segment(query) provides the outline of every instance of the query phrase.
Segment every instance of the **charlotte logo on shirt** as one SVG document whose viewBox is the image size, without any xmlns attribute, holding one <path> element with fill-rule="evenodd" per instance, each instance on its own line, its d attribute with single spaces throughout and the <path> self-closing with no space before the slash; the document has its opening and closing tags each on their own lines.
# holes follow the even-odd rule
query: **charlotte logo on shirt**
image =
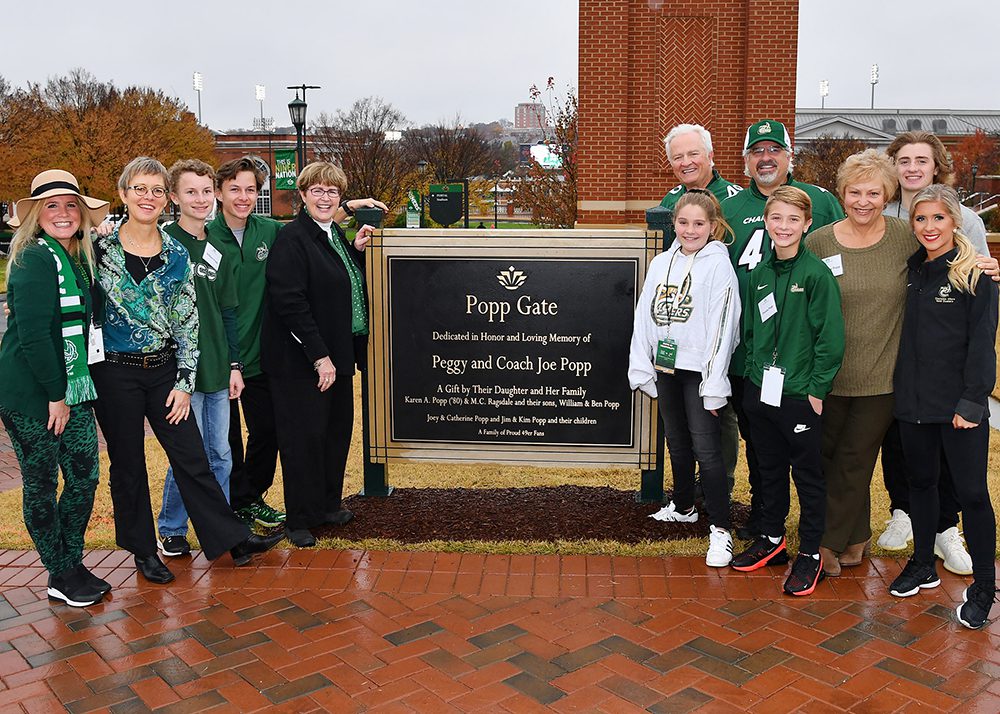
<svg viewBox="0 0 1000 714">
<path fill-rule="evenodd" d="M 256 257 L 257 261 L 262 262 L 266 260 L 268 256 L 269 252 L 267 246 L 262 244 L 256 249 Z"/>
<path fill-rule="evenodd" d="M 688 322 L 693 310 L 691 292 L 691 277 L 689 273 L 685 278 L 680 288 L 673 285 L 662 284 L 658 286 L 656 295 L 651 305 L 651 318 L 657 326 L 664 326 L 671 322 Z"/>
<path fill-rule="evenodd" d="M 952 290 L 952 286 L 949 284 L 945 284 L 939 288 L 937 297 L 935 297 L 935 302 L 945 304 L 950 304 L 955 302 L 955 298 L 951 296 Z"/>
</svg>

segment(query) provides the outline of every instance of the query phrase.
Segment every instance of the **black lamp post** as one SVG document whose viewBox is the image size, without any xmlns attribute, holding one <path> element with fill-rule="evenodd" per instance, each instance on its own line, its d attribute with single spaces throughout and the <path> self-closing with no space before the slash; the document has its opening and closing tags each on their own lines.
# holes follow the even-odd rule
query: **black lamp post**
<svg viewBox="0 0 1000 714">
<path fill-rule="evenodd" d="M 290 86 L 286 88 L 296 90 L 295 99 L 288 103 L 288 107 L 291 120 L 296 130 L 297 139 L 298 169 L 299 173 L 304 168 L 306 161 L 306 140 L 305 133 L 307 104 L 305 100 L 306 90 L 311 89 L 321 89 L 318 85 L 304 85 Z M 298 94 L 301 90 L 301 98 Z"/>
<path fill-rule="evenodd" d="M 979 168 L 978 164 L 973 164 L 971 168 L 971 174 L 972 178 L 970 190 L 970 195 L 975 193 L 975 188 L 976 180 Z"/>
</svg>

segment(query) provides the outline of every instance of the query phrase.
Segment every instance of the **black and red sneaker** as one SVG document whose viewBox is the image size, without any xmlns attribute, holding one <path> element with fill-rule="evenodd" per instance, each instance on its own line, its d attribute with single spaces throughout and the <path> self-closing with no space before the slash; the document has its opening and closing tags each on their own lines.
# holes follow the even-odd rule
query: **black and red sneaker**
<svg viewBox="0 0 1000 714">
<path fill-rule="evenodd" d="M 791 571 L 785 581 L 783 589 L 786 594 L 798 596 L 808 596 L 815 590 L 817 584 L 824 576 L 821 557 L 814 557 L 810 555 L 799 553 L 792 566 Z"/>
<path fill-rule="evenodd" d="M 789 558 L 784 537 L 775 545 L 768 537 L 763 535 L 757 537 L 749 547 L 732 559 L 731 565 L 735 570 L 745 572 L 752 571 L 767 565 L 784 565 L 789 562 Z"/>
</svg>

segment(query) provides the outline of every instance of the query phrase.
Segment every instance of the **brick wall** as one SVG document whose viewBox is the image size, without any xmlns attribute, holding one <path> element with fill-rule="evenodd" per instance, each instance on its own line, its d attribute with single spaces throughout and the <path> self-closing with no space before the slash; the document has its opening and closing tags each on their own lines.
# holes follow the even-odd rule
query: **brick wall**
<svg viewBox="0 0 1000 714">
<path fill-rule="evenodd" d="M 682 122 L 701 123 L 712 132 L 716 166 L 726 179 L 743 183 L 742 141 L 747 126 L 760 118 L 778 118 L 792 131 L 794 124 L 798 15 L 798 0 L 579 0 L 579 224 L 644 224 L 644 209 L 659 202 L 667 190 L 677 184 L 666 160 L 662 140 L 671 127 Z"/>
</svg>

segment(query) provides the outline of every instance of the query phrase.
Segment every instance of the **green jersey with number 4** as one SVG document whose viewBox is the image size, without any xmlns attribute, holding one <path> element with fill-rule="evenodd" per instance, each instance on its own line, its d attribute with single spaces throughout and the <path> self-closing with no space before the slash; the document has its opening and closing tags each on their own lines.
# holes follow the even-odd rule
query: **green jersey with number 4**
<svg viewBox="0 0 1000 714">
<path fill-rule="evenodd" d="M 721 202 L 723 215 L 735 234 L 728 246 L 739 284 L 741 303 L 746 311 L 750 298 L 750 272 L 760 263 L 770 258 L 774 247 L 765 229 L 764 212 L 767 196 L 760 192 L 755 183 L 751 182 L 750 187 Z M 844 218 L 844 214 L 836 197 L 826 190 L 817 186 L 797 181 L 790 174 L 786 184 L 806 191 L 812 202 L 812 230 Z M 732 357 L 729 372 L 736 376 L 744 376 L 746 368 L 745 340 L 741 339 Z"/>
</svg>

